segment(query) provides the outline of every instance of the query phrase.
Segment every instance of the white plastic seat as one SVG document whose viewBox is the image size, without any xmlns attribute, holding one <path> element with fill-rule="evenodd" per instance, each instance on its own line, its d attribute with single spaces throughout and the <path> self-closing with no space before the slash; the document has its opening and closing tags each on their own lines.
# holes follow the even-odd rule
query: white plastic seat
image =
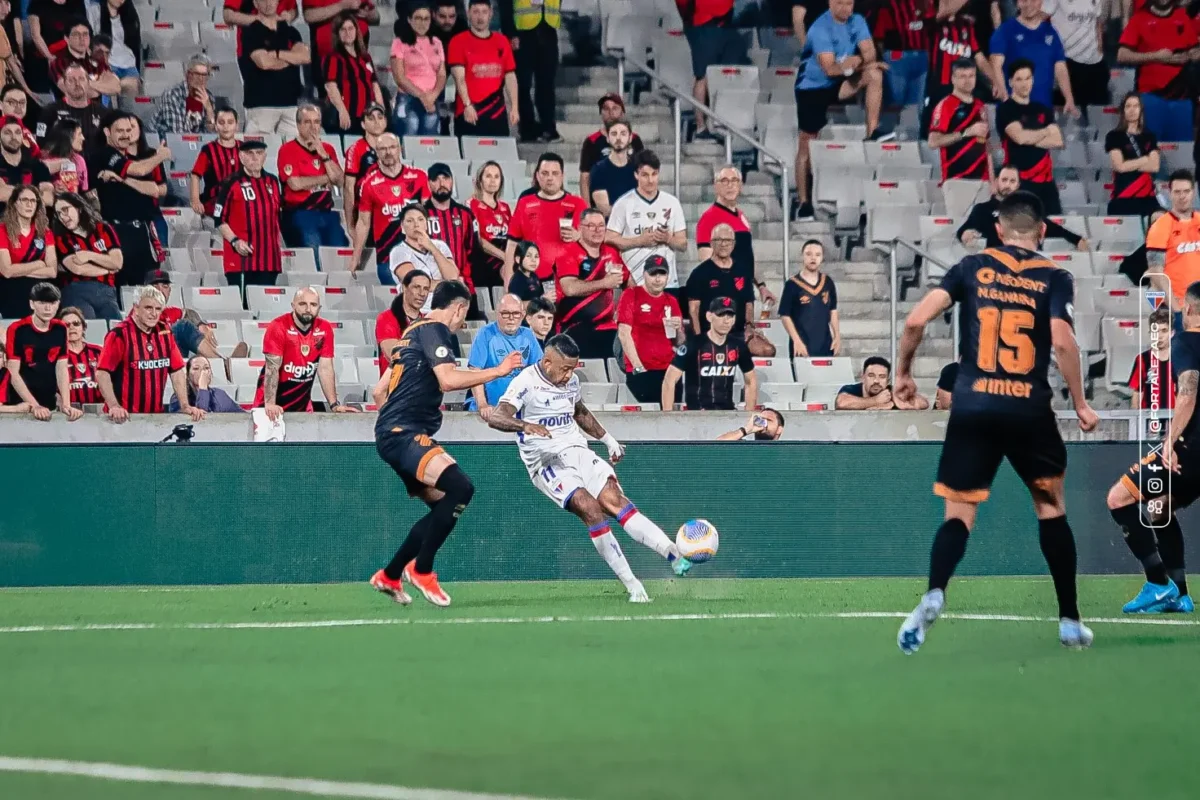
<svg viewBox="0 0 1200 800">
<path fill-rule="evenodd" d="M 919 229 L 920 241 L 927 242 L 934 240 L 952 240 L 956 238 L 957 228 L 954 219 L 948 216 L 930 215 L 922 215 L 919 220 Z"/>
<path fill-rule="evenodd" d="M 366 346 L 375 346 L 375 341 L 367 339 L 361 321 L 334 321 L 326 319 L 334 330 L 335 338 L 335 345 Z"/>
<path fill-rule="evenodd" d="M 404 136 L 403 141 L 403 151 L 405 160 L 412 162 L 423 161 L 427 163 L 442 161 L 454 161 L 463 159 L 459 147 L 458 140 L 453 137 L 431 136 Z"/>
<path fill-rule="evenodd" d="M 199 41 L 196 24 L 192 22 L 159 20 L 149 25 L 143 24 L 142 28 L 143 42 L 148 48 L 152 59 L 163 61 L 185 58 L 196 51 Z"/>
<path fill-rule="evenodd" d="M 281 249 L 282 263 L 283 272 L 318 272 L 314 251 L 310 248 L 299 248 L 295 249 Z"/>
<path fill-rule="evenodd" d="M 233 63 L 236 58 L 236 27 L 217 22 L 201 22 L 198 26 L 199 40 L 210 59 L 224 63 Z"/>
<path fill-rule="evenodd" d="M 509 137 L 473 137 L 463 136 L 461 142 L 462 151 L 461 158 L 473 163 L 480 163 L 488 161 L 495 161 L 501 163 L 519 162 L 521 159 L 517 149 L 516 139 Z"/>
<path fill-rule="evenodd" d="M 754 369 L 762 382 L 778 384 L 795 383 L 792 365 L 785 356 L 774 358 L 753 358 Z"/>
<path fill-rule="evenodd" d="M 581 398 L 585 404 L 592 408 L 598 408 L 603 405 L 617 402 L 618 392 L 618 385 L 611 383 L 588 383 L 580 383 Z"/>
<path fill-rule="evenodd" d="M 243 386 L 256 384 L 260 373 L 265 365 L 265 360 L 261 358 L 249 358 L 247 359 L 231 359 L 231 365 L 232 383 L 240 387 Z"/>
<path fill-rule="evenodd" d="M 188 308 L 196 309 L 203 316 L 205 312 L 217 311 L 238 312 L 243 311 L 240 294 L 238 288 L 229 286 L 202 286 L 189 289 L 186 303 Z"/>
<path fill-rule="evenodd" d="M 247 307 L 252 314 L 259 319 L 271 319 L 290 311 L 292 298 L 296 292 L 289 287 L 273 286 L 245 286 L 247 297 Z"/>
<path fill-rule="evenodd" d="M 365 286 L 328 286 L 324 288 L 322 300 L 322 308 L 332 311 L 357 311 L 370 312 L 370 303 Z"/>
<path fill-rule="evenodd" d="M 580 360 L 576 368 L 576 373 L 579 377 L 581 382 L 592 383 L 607 383 L 608 379 L 606 371 L 605 363 L 603 359 L 591 359 L 587 360 Z"/>
<path fill-rule="evenodd" d="M 867 163 L 879 165 L 908 166 L 921 166 L 922 162 L 919 148 L 916 142 L 901 142 L 897 141 L 881 142 L 873 142 L 869 141 L 863 143 Z"/>
<path fill-rule="evenodd" d="M 830 410 L 834 409 L 837 394 L 840 388 L 847 383 L 853 382 L 853 378 L 843 383 L 806 385 L 804 402 L 809 410 L 820 410 L 814 406 L 822 406 L 826 409 Z"/>
<path fill-rule="evenodd" d="M 1144 233 L 1141 218 L 1134 216 L 1095 216 L 1089 218 L 1086 222 L 1090 240 L 1095 243 L 1136 241 L 1144 238 Z"/>
<path fill-rule="evenodd" d="M 257 357 L 261 357 L 265 332 L 271 321 L 264 318 L 264 320 L 240 320 L 239 325 L 239 339 L 249 346 L 251 354 Z"/>
<path fill-rule="evenodd" d="M 1127 289 L 1121 289 L 1103 288 L 1095 291 L 1094 300 L 1096 310 L 1104 316 L 1133 319 L 1138 317 L 1140 309 L 1138 298 L 1139 291 L 1135 286 Z"/>
<path fill-rule="evenodd" d="M 378 312 L 383 311 L 391 307 L 391 304 L 400 291 L 400 287 L 392 285 L 390 286 L 374 286 L 370 287 L 370 304 L 372 309 Z"/>
<path fill-rule="evenodd" d="M 646 61 L 649 50 L 659 27 L 659 16 L 617 13 L 602 17 L 602 40 L 605 53 L 625 54 L 642 62 Z M 631 71 L 637 68 L 629 65 Z"/>
<path fill-rule="evenodd" d="M 709 65 L 706 71 L 706 76 L 710 97 L 717 96 L 723 91 L 752 91 L 757 94 L 760 87 L 759 71 L 757 67 L 740 65 Z"/>
<path fill-rule="evenodd" d="M 654 38 L 652 44 L 657 71 L 662 81 L 673 89 L 690 95 L 694 83 L 691 59 L 690 48 L 682 30 L 676 29 L 665 29 Z"/>
<path fill-rule="evenodd" d="M 1068 270 L 1076 277 L 1092 275 L 1092 264 L 1091 253 L 1072 250 L 1068 252 L 1059 252 L 1047 253 L 1048 258 L 1055 264 Z"/>
<path fill-rule="evenodd" d="M 854 382 L 855 378 L 851 359 L 847 357 L 819 357 L 815 358 L 794 358 L 793 363 L 795 371 L 796 382 L 805 384 L 811 388 L 822 385 L 834 385 L 836 388 Z"/>
<path fill-rule="evenodd" d="M 761 405 L 777 405 L 782 404 L 786 406 L 801 405 L 805 402 L 805 385 L 797 383 L 763 383 L 760 388 L 759 401 Z"/>
</svg>

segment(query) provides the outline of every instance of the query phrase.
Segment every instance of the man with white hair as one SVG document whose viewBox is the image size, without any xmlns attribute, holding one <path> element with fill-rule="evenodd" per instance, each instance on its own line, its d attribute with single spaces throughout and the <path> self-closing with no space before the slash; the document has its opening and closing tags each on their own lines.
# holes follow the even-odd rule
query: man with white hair
<svg viewBox="0 0 1200 800">
<path fill-rule="evenodd" d="M 184 80 L 165 92 L 158 100 L 158 110 L 154 118 L 153 128 L 160 133 L 197 134 L 216 132 L 216 96 L 209 90 L 208 85 L 213 66 L 205 54 L 195 54 L 186 62 Z"/>
<path fill-rule="evenodd" d="M 763 304 L 769 308 L 776 304 L 777 298 L 769 289 L 767 283 L 757 279 L 752 234 L 749 220 L 738 205 L 743 186 L 742 171 L 732 164 L 725 164 L 718 168 L 714 175 L 714 185 L 715 201 L 701 216 L 696 225 L 697 260 L 701 263 L 710 258 L 712 253 L 711 238 L 714 228 L 721 223 L 730 225 L 734 231 L 735 241 L 732 254 L 735 272 L 748 278 L 754 283 Z"/>
<path fill-rule="evenodd" d="M 131 413 L 165 413 L 164 392 L 168 377 L 181 404 L 180 411 L 196 421 L 202 420 L 206 413 L 188 402 L 185 363 L 169 326 L 160 319 L 166 300 L 157 289 L 147 286 L 136 290 L 134 305 L 128 317 L 110 330 L 105 339 L 96 374 L 96 380 L 110 418 L 117 423 L 125 422 Z"/>
<path fill-rule="evenodd" d="M 523 302 L 515 294 L 506 294 L 500 300 L 497 310 L 497 319 L 482 328 L 472 343 L 468 359 L 468 368 L 485 370 L 498 366 L 510 352 L 521 352 L 523 363 L 532 365 L 543 357 L 543 350 L 532 330 L 521 324 L 525 314 Z M 472 389 L 467 404 L 467 409 L 478 409 L 480 416 L 486 421 L 490 419 L 495 405 L 503 395 L 519 370 Z"/>
<path fill-rule="evenodd" d="M 307 287 L 298 290 L 292 300 L 292 311 L 271 321 L 264 335 L 263 350 L 266 362 L 260 374 L 254 404 L 254 408 L 265 407 L 269 420 L 277 421 L 284 411 L 305 411 L 309 409 L 314 378 L 319 378 L 326 402 L 336 413 L 353 410 L 339 402 L 333 360 L 335 353 L 333 327 L 320 316 L 320 295 L 318 289 Z"/>
<path fill-rule="evenodd" d="M 711 234 L 711 257 L 696 267 L 689 276 L 686 286 L 688 313 L 694 334 L 707 333 L 709 326 L 707 315 L 702 313 L 716 298 L 730 298 L 733 302 L 736 334 L 743 337 L 752 355 L 756 357 L 774 357 L 775 347 L 757 332 L 753 325 L 755 297 L 751 278 L 737 272 L 733 254 L 736 239 L 733 227 L 725 222 L 714 227 Z"/>
</svg>

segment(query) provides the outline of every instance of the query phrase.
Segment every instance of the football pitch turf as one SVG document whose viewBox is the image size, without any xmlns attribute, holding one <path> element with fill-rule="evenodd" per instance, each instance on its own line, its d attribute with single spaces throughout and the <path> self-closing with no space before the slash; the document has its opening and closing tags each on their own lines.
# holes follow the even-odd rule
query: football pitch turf
<svg viewBox="0 0 1200 800">
<path fill-rule="evenodd" d="M 1019 578 L 962 579 L 951 586 L 947 612 L 917 656 L 904 657 L 894 644 L 900 617 L 914 605 L 924 582 L 904 579 L 646 581 L 654 604 L 633 607 L 617 582 L 447 584 L 453 607 L 397 606 L 362 585 L 0 590 L 0 797 L 87 800 L 193 800 L 327 796 L 454 800 L 487 796 L 608 800 L 644 798 L 1055 798 L 1192 798 L 1200 791 L 1190 724 L 1200 712 L 1193 674 L 1200 659 L 1200 621 L 1193 617 L 1115 619 L 1140 581 L 1122 577 L 1082 579 L 1081 606 L 1097 633 L 1090 652 L 1067 651 L 1057 644 L 1053 592 L 1048 580 Z M 93 762 L 163 770 L 138 775 L 160 783 L 130 782 L 131 775 Z"/>
</svg>

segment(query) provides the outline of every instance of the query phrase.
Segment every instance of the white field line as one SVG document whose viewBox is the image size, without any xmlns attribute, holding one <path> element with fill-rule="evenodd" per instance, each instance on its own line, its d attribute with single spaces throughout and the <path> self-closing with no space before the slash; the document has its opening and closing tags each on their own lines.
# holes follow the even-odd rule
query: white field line
<svg viewBox="0 0 1200 800">
<path fill-rule="evenodd" d="M 490 794 L 444 790 L 415 788 L 381 784 L 360 783 L 231 773 L 171 770 L 103 763 L 0 756 L 0 772 L 77 776 L 124 782 L 185 785 L 273 791 L 326 797 L 363 798 L 370 800 L 539 800 L 528 796 Z"/>
<path fill-rule="evenodd" d="M 149 622 L 43 625 L 0 627 L 0 634 L 106 631 L 195 630 L 260 630 L 338 628 L 408 625 L 499 625 L 573 623 L 605 623 L 743 620 L 868 619 L 903 619 L 908 613 L 897 611 L 864 611 L 858 612 L 803 613 L 799 612 L 702 613 L 627 615 L 542 616 L 538 617 L 460 617 L 384 618 L 243 622 L 160 623 Z M 1200 620 L 1139 616 L 1085 619 L 1090 624 L 1114 624 L 1189 627 L 1200 627 Z M 1036 623 L 1057 621 L 1057 618 L 1006 614 L 951 614 L 942 614 L 942 619 L 995 622 Z"/>
</svg>

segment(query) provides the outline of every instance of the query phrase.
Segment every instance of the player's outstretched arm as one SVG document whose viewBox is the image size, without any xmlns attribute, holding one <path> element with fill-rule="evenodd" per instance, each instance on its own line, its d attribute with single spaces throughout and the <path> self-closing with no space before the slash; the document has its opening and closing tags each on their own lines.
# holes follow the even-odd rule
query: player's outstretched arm
<svg viewBox="0 0 1200 800">
<path fill-rule="evenodd" d="M 1200 372 L 1186 365 L 1176 379 L 1174 412 L 1170 421 L 1169 430 L 1166 441 L 1172 443 L 1167 466 L 1174 470 L 1178 471 L 1173 448 L 1173 443 L 1177 441 L 1190 422 L 1195 412 L 1198 386 L 1200 382 Z"/>
<path fill-rule="evenodd" d="M 1051 339 L 1059 370 L 1068 386 L 1081 427 L 1085 432 L 1094 429 L 1098 421 L 1098 417 L 1087 402 L 1084 391 L 1080 353 L 1071 323 L 1064 319 L 1053 318 L 1051 322 Z"/>
<path fill-rule="evenodd" d="M 585 434 L 604 443 L 608 450 L 610 461 L 615 464 L 623 458 L 624 448 L 599 422 L 581 400 L 576 402 L 574 414 L 575 423 Z"/>
<path fill-rule="evenodd" d="M 445 363 L 434 366 L 433 370 L 443 392 L 455 391 L 480 386 L 508 375 L 524 365 L 520 351 L 511 351 L 498 366 L 488 369 L 459 369 L 455 363 Z"/>
<path fill-rule="evenodd" d="M 499 431 L 521 433 L 549 437 L 549 432 L 543 426 L 530 423 L 516 418 L 517 409 L 510 403 L 502 401 L 496 405 L 488 422 L 489 427 Z"/>
<path fill-rule="evenodd" d="M 912 366 L 917 351 L 923 339 L 925 328 L 934 319 L 948 310 L 953 303 L 949 292 L 939 287 L 931 290 L 908 315 L 900 341 L 898 362 L 894 384 L 895 394 L 908 403 L 916 396 L 916 387 L 912 377 Z"/>
</svg>

